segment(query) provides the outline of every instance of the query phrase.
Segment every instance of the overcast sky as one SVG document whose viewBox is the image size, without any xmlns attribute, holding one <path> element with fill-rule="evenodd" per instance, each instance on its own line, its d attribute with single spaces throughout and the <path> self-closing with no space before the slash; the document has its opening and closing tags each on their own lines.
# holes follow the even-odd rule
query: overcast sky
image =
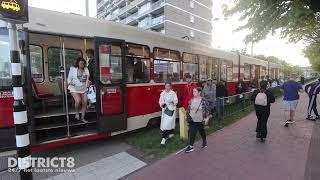
<svg viewBox="0 0 320 180">
<path fill-rule="evenodd" d="M 212 46 L 218 48 L 224 49 L 226 50 L 237 49 L 241 50 L 247 46 L 242 41 L 247 32 L 232 32 L 238 25 L 244 23 L 238 21 L 237 17 L 230 18 L 225 21 L 221 13 L 221 5 L 224 3 L 230 3 L 234 0 L 213 0 L 213 13 L 214 19 L 216 18 L 219 20 L 213 21 L 213 29 Z M 308 60 L 302 55 L 303 44 L 288 44 L 287 41 L 276 36 L 275 37 L 269 36 L 266 40 L 262 41 L 257 44 L 255 44 L 253 49 L 254 54 L 263 54 L 269 56 L 275 56 L 285 60 L 289 63 L 296 65 L 308 66 L 309 64 Z M 29 0 L 29 5 L 35 7 L 43 8 L 53 10 L 69 13 L 71 12 L 80 14 L 85 15 L 85 0 Z M 96 16 L 96 0 L 89 0 L 90 14 L 92 17 Z M 248 46 L 247 51 L 249 53 L 251 52 L 251 48 L 252 47 Z"/>
</svg>

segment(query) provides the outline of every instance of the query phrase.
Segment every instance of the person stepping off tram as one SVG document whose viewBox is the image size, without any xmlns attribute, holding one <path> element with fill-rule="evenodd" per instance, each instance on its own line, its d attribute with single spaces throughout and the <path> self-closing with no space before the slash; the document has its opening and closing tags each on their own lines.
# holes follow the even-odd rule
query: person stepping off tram
<svg viewBox="0 0 320 180">
<path fill-rule="evenodd" d="M 319 77 L 318 81 L 309 84 L 305 86 L 305 91 L 308 95 L 309 97 L 308 113 L 307 117 L 305 118 L 308 120 L 314 121 L 320 118 L 317 108 L 317 95 L 319 94 L 320 90 L 320 79 Z M 313 111 L 316 117 L 314 117 L 310 114 L 312 114 L 312 110 Z"/>
<path fill-rule="evenodd" d="M 296 110 L 300 96 L 299 97 L 299 92 L 303 92 L 303 90 L 302 85 L 294 80 L 294 76 L 292 74 L 289 78 L 289 80 L 283 83 L 280 88 L 281 88 L 281 91 L 283 91 L 283 107 L 285 112 L 285 116 L 286 120 L 284 126 L 287 127 L 289 126 L 287 125 L 294 123 L 295 110 Z"/>
</svg>

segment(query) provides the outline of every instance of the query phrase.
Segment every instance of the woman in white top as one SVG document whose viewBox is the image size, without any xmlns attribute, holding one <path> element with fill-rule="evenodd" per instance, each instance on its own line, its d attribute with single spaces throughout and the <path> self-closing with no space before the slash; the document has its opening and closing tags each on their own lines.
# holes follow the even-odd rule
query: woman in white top
<svg viewBox="0 0 320 180">
<path fill-rule="evenodd" d="M 172 86 L 171 82 L 166 82 L 165 85 L 165 90 L 162 91 L 160 95 L 159 104 L 162 109 L 161 122 L 160 129 L 161 129 L 163 133 L 162 138 L 161 145 L 165 144 L 167 139 L 173 137 L 173 130 L 175 129 L 176 113 L 176 107 L 178 103 L 178 99 L 176 93 L 172 90 Z"/>
<path fill-rule="evenodd" d="M 75 119 L 80 120 L 84 122 L 88 122 L 84 119 L 86 111 L 88 99 L 87 101 L 87 90 L 89 75 L 89 71 L 87 67 L 86 66 L 86 61 L 81 57 L 79 57 L 76 62 L 74 66 L 70 68 L 67 81 L 68 83 L 68 88 L 75 102 L 75 111 L 76 109 Z M 81 120 L 79 114 L 79 113 L 81 109 Z"/>
</svg>

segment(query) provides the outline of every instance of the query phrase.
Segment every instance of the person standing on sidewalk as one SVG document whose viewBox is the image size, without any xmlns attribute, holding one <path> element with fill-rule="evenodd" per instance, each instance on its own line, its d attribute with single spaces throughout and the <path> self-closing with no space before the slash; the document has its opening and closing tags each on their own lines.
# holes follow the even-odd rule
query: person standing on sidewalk
<svg viewBox="0 0 320 180">
<path fill-rule="evenodd" d="M 244 103 L 245 99 L 243 93 L 247 92 L 248 88 L 246 84 L 243 80 L 243 78 L 240 78 L 238 82 L 237 81 L 236 89 L 236 93 L 238 94 L 237 98 L 237 102 L 242 110 L 244 109 Z"/>
<path fill-rule="evenodd" d="M 317 110 L 317 94 L 319 94 L 320 90 L 320 79 L 318 79 L 318 81 L 309 84 L 305 86 L 305 92 L 308 94 L 309 98 L 308 110 L 308 114 L 306 119 L 308 120 L 315 121 L 316 119 L 320 119 L 319 114 Z M 315 118 L 311 116 L 312 112 L 313 111 L 316 116 Z"/>
<path fill-rule="evenodd" d="M 165 145 L 166 141 L 168 138 L 172 138 L 174 136 L 173 131 L 175 127 L 176 115 L 176 107 L 178 103 L 178 100 L 177 95 L 172 89 L 172 83 L 170 82 L 166 82 L 165 85 L 165 89 L 160 95 L 159 104 L 162 109 L 161 122 L 160 128 L 162 132 L 162 136 L 161 145 Z"/>
<path fill-rule="evenodd" d="M 267 81 L 262 81 L 260 84 L 260 89 L 258 89 L 254 91 L 252 97 L 251 95 L 251 100 L 254 101 L 254 105 L 256 113 L 257 119 L 258 119 L 257 124 L 256 130 L 257 134 L 256 137 L 261 139 L 261 142 L 265 142 L 264 141 L 267 136 L 267 123 L 270 113 L 270 109 L 271 103 L 275 103 L 275 98 L 273 93 L 269 90 L 267 89 L 268 83 Z"/>
<path fill-rule="evenodd" d="M 204 125 L 208 124 L 209 118 L 209 110 L 208 105 L 205 99 L 201 97 L 201 93 L 202 89 L 198 87 L 192 91 L 194 96 L 191 100 L 188 107 L 187 113 L 187 117 L 189 124 L 189 144 L 184 152 L 188 153 L 192 152 L 194 150 L 193 147 L 194 143 L 197 132 L 198 130 L 202 138 L 203 143 L 202 144 L 202 148 L 203 148 L 207 147 L 206 132 L 205 134 Z"/>
<path fill-rule="evenodd" d="M 218 116 L 223 116 L 224 112 L 224 97 L 227 97 L 228 95 L 227 90 L 225 84 L 225 82 L 224 81 L 220 81 L 217 83 L 216 90 L 216 108 Z"/>
<path fill-rule="evenodd" d="M 209 78 L 206 83 L 203 89 L 202 93 L 202 97 L 207 101 L 208 105 L 208 107 L 210 111 L 209 119 L 213 117 L 214 109 L 215 109 L 216 99 L 216 86 L 213 82 L 211 78 Z"/>
<path fill-rule="evenodd" d="M 284 82 L 281 87 L 280 87 L 284 94 L 282 95 L 284 96 L 283 101 L 283 106 L 284 108 L 286 121 L 285 122 L 285 126 L 286 128 L 289 124 L 294 123 L 294 119 L 295 111 L 297 107 L 299 99 L 299 92 L 302 92 L 303 90 L 302 85 L 294 80 L 294 79 L 293 75 L 291 75 L 288 81 Z"/>
<path fill-rule="evenodd" d="M 162 136 L 161 145 L 165 145 L 166 144 L 166 140 L 173 137 L 173 131 L 176 125 L 176 111 L 178 102 L 178 98 L 176 93 L 172 90 L 172 86 L 171 82 L 166 82 L 165 85 L 165 90 L 162 91 L 160 95 L 159 104 L 162 110 L 160 128 L 162 132 Z"/>
</svg>

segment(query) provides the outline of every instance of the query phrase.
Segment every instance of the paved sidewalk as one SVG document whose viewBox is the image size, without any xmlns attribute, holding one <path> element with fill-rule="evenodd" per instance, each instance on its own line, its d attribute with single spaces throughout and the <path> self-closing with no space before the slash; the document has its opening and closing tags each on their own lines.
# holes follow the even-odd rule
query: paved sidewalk
<svg viewBox="0 0 320 180">
<path fill-rule="evenodd" d="M 270 180 L 303 180 L 304 178 L 313 126 L 315 122 L 308 121 L 304 120 L 305 118 L 307 103 L 307 97 L 304 93 L 301 98 L 296 115 L 296 123 L 291 125 L 287 128 L 283 126 L 284 120 L 284 113 L 283 113 L 280 99 L 272 106 L 271 113 L 268 124 L 268 137 L 266 143 L 261 143 L 255 139 L 255 129 L 256 121 L 255 112 L 233 124 L 213 134 L 208 137 L 208 148 L 202 150 L 199 143 L 195 147 L 195 151 L 189 154 L 181 153 L 177 155 L 173 155 L 141 170 L 128 177 L 128 179 L 177 180 L 206 180 Z"/>
</svg>

